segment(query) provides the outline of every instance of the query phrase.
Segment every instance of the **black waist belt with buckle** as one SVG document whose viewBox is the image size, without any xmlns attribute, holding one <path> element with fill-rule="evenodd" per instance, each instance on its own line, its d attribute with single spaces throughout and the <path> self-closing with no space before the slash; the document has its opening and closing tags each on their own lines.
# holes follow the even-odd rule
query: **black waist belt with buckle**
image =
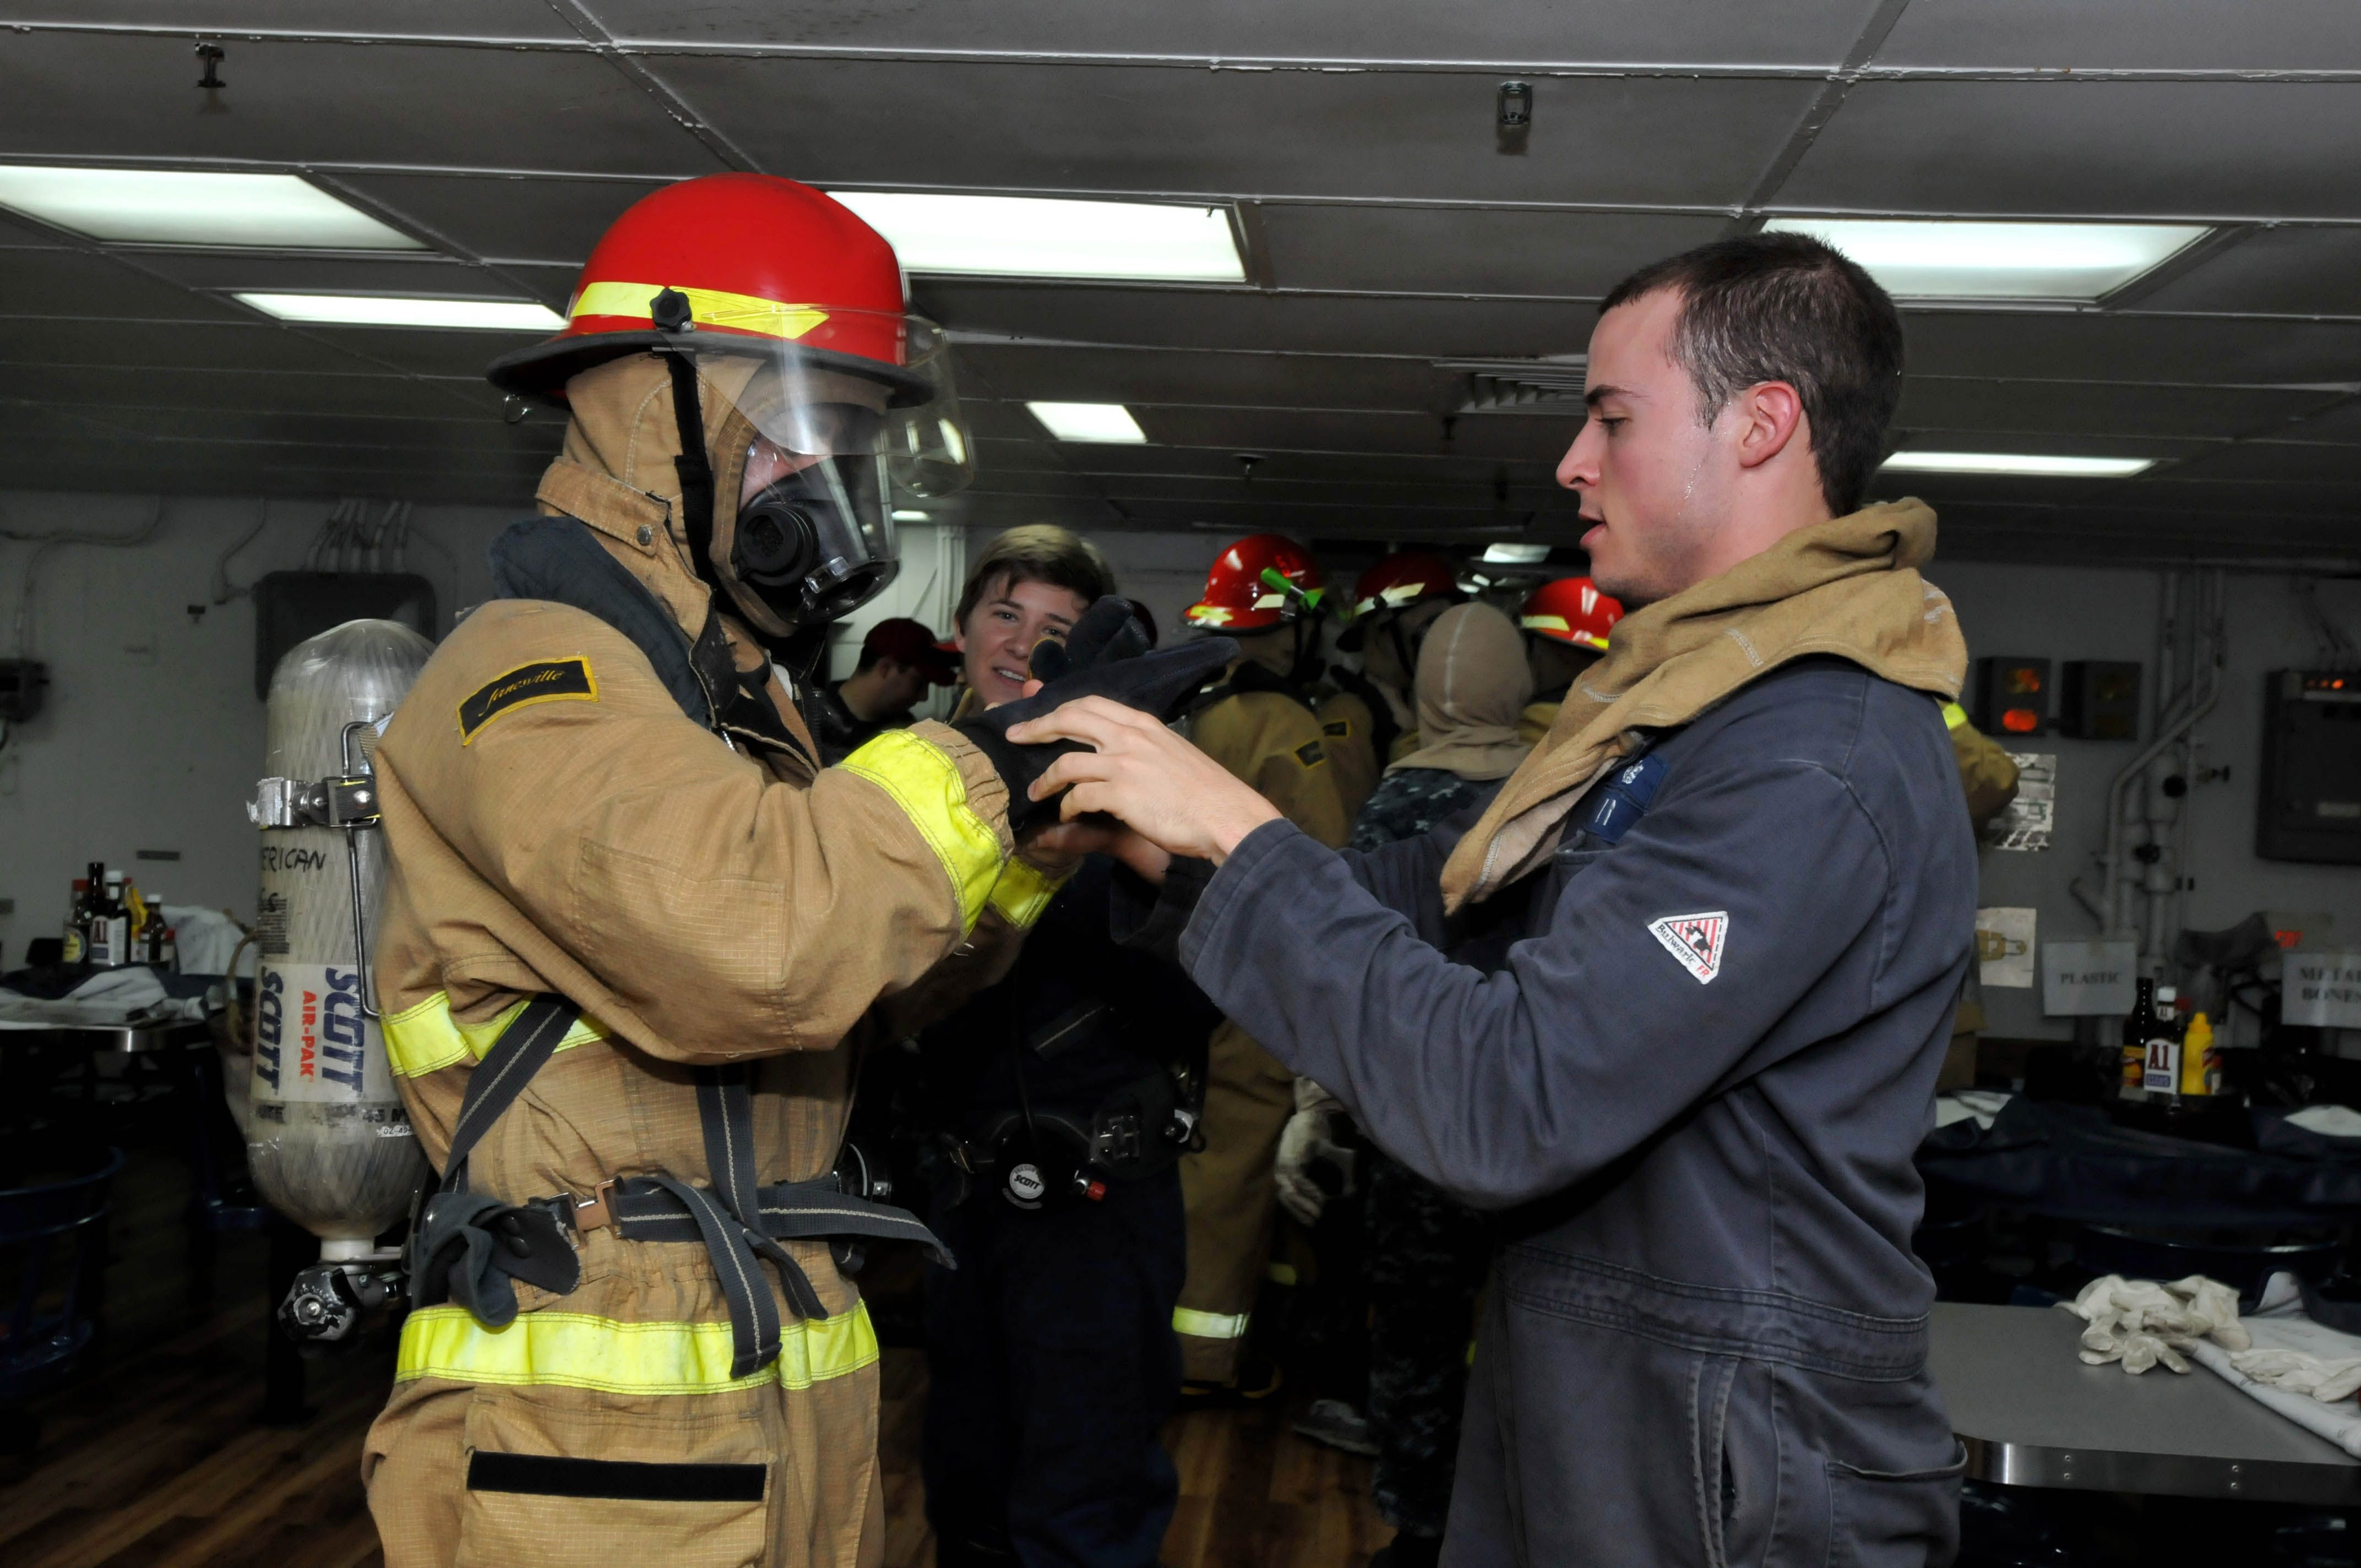
<svg viewBox="0 0 2361 1568">
<path fill-rule="evenodd" d="M 785 1240 L 859 1236 L 917 1241 L 948 1267 L 950 1255 L 914 1214 L 841 1191 L 833 1175 L 796 1183 L 759 1184 L 754 1174 L 752 1095 L 745 1066 L 694 1069 L 711 1187 L 693 1185 L 666 1175 L 636 1176 L 603 1182 L 588 1196 L 562 1194 L 515 1204 L 467 1190 L 467 1162 L 473 1148 L 556 1048 L 580 1013 L 563 996 L 533 998 L 479 1061 L 469 1080 L 440 1185 L 427 1194 L 413 1221 L 409 1253 L 412 1291 L 417 1305 L 455 1300 L 489 1326 L 503 1327 L 518 1315 L 512 1278 L 563 1295 L 580 1284 L 577 1236 L 608 1226 L 629 1241 L 702 1243 L 711 1259 L 729 1308 L 733 1343 L 732 1377 L 744 1377 L 774 1360 L 781 1348 L 780 1321 L 760 1262 L 770 1261 L 794 1313 L 807 1319 L 825 1316 L 825 1307 L 803 1269 L 779 1243 Z"/>
</svg>

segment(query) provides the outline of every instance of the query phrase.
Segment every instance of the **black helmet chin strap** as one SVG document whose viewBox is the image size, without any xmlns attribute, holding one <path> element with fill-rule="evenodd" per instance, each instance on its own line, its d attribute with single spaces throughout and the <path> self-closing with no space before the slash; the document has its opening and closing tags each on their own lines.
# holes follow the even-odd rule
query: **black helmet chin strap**
<svg viewBox="0 0 2361 1568">
<path fill-rule="evenodd" d="M 714 472 L 705 438 L 694 356 L 684 348 L 662 350 L 669 370 L 674 414 L 681 449 L 674 463 L 680 484 L 682 521 L 693 571 L 711 588 L 718 609 L 727 594 L 711 555 L 716 495 Z M 666 334 L 686 334 L 693 330 L 689 301 L 684 294 L 667 287 L 650 302 L 653 323 Z"/>
</svg>

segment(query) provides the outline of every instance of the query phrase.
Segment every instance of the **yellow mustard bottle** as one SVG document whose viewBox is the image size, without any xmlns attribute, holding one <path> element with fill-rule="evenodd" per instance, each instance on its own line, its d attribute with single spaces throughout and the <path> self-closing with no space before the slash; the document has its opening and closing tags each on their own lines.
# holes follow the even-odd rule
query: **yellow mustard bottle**
<svg viewBox="0 0 2361 1568">
<path fill-rule="evenodd" d="M 2191 1018 L 2182 1049 L 2179 1091 L 2183 1097 L 2210 1095 L 2220 1091 L 2220 1054 L 2215 1046 L 2213 1030 L 2206 1014 L 2199 1011 Z"/>
</svg>

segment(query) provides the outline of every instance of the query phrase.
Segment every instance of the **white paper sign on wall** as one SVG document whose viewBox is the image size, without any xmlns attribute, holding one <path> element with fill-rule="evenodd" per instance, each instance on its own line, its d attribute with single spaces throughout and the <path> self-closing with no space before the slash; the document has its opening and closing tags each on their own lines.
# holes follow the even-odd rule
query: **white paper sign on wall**
<svg viewBox="0 0 2361 1568">
<path fill-rule="evenodd" d="M 2287 1024 L 2337 1028 L 2361 1028 L 2361 953 L 2347 951 L 2295 951 L 2286 953 L 2282 961 L 2282 1018 Z"/>
<path fill-rule="evenodd" d="M 2136 999 L 2136 943 L 2131 940 L 2090 939 L 2041 943 L 2045 1015 L 2053 1016 L 2122 1016 L 2129 1014 Z"/>
<path fill-rule="evenodd" d="M 1975 934 L 1980 981 L 1985 988 L 2032 989 L 2036 983 L 2036 957 L 2034 948 L 2037 911 L 2031 907 L 1994 907 L 1977 910 Z"/>
</svg>

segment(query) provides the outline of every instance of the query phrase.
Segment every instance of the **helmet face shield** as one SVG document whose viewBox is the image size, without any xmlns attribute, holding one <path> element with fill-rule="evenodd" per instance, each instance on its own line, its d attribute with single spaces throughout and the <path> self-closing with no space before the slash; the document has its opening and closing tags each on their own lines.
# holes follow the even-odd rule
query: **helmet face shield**
<svg viewBox="0 0 2361 1568">
<path fill-rule="evenodd" d="M 752 620 L 773 633 L 842 618 L 883 590 L 898 572 L 898 551 L 891 516 L 895 488 L 930 498 L 959 489 L 971 475 L 972 445 L 961 423 L 938 330 L 917 318 L 836 311 L 797 341 L 694 331 L 673 340 L 695 360 L 707 432 L 713 433 L 715 469 L 730 494 L 717 496 L 712 565 Z M 851 349 L 877 350 L 882 345 L 926 348 L 905 364 L 884 363 Z"/>
</svg>

